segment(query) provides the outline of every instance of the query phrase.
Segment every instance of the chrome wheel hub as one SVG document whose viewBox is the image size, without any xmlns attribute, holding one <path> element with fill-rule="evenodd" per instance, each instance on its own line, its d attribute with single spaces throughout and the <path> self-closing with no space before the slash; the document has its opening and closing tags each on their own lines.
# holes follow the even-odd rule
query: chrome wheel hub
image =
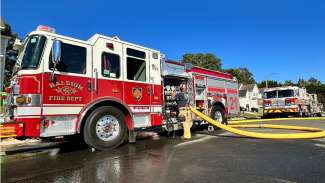
<svg viewBox="0 0 325 183">
<path fill-rule="evenodd" d="M 214 119 L 219 122 L 222 123 L 223 121 L 223 117 L 221 112 L 220 111 L 216 111 L 214 114 Z"/>
<path fill-rule="evenodd" d="M 120 132 L 120 128 L 118 119 L 115 117 L 111 115 L 105 115 L 98 120 L 96 124 L 96 133 L 97 137 L 104 141 L 110 141 L 114 139 L 118 136 Z"/>
</svg>

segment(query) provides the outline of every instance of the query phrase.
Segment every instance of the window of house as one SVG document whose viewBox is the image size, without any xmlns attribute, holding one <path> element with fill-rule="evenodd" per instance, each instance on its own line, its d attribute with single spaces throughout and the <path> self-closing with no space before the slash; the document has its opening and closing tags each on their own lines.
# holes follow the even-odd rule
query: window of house
<svg viewBox="0 0 325 183">
<path fill-rule="evenodd" d="M 56 70 L 58 71 L 72 73 L 85 74 L 86 72 L 86 49 L 87 48 L 74 45 L 63 43 L 61 45 L 61 60 L 57 66 L 56 65 Z M 52 56 L 52 53 L 50 53 L 49 62 L 49 67 L 52 71 L 53 69 Z"/>
<path fill-rule="evenodd" d="M 102 55 L 102 75 L 105 77 L 115 78 L 119 78 L 120 76 L 120 56 L 115 54 L 107 53 L 103 52 Z"/>
<path fill-rule="evenodd" d="M 146 64 L 145 60 L 138 59 L 129 57 L 127 57 L 127 78 L 128 80 L 141 81 L 146 81 Z"/>
</svg>

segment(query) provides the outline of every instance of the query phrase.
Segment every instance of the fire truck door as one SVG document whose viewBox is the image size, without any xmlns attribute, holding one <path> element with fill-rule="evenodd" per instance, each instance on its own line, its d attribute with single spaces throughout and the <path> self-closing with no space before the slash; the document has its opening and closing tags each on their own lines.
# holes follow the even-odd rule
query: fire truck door
<svg viewBox="0 0 325 183">
<path fill-rule="evenodd" d="M 150 67 L 149 68 L 150 56 L 149 51 L 141 48 L 130 45 L 123 45 L 124 57 L 124 69 L 124 101 L 130 108 L 133 114 L 134 127 L 137 128 L 143 127 L 147 127 L 151 126 L 151 118 L 150 114 L 151 108 L 151 104 L 152 86 L 151 86 L 149 73 Z"/>
<path fill-rule="evenodd" d="M 123 66 L 123 57 L 122 44 L 118 42 L 112 42 L 105 39 L 99 39 L 93 49 L 93 80 L 92 85 L 93 91 L 92 95 L 94 100 L 105 97 L 111 97 L 123 101 L 123 79 L 124 75 Z"/>
<path fill-rule="evenodd" d="M 91 82 L 91 46 L 86 44 L 67 39 L 55 38 L 56 41 L 60 41 L 61 54 L 60 61 L 55 67 L 53 63 L 51 55 L 52 51 L 51 48 L 46 50 L 44 58 L 48 62 L 45 62 L 44 67 L 43 83 L 42 114 L 48 125 L 44 121 L 44 128 L 41 128 L 40 135 L 42 137 L 46 137 L 60 135 L 67 135 L 74 134 L 76 130 L 76 123 L 78 115 L 84 106 L 91 101 L 91 92 L 88 88 L 88 83 Z M 50 43 L 52 47 L 52 39 L 51 38 Z"/>
<path fill-rule="evenodd" d="M 50 77 L 53 73 L 53 66 L 51 54 L 51 50 L 49 50 L 48 57 L 48 64 L 45 65 L 45 73 L 43 83 L 44 88 L 43 103 L 43 115 L 77 115 L 81 110 L 84 105 L 90 102 L 91 98 L 91 91 L 88 90 L 88 84 L 91 80 L 91 69 L 90 65 L 91 61 L 91 47 L 87 45 L 77 42 L 70 40 L 55 38 L 61 42 L 61 60 L 56 67 L 54 72 L 55 78 L 55 82 L 49 80 Z"/>
</svg>

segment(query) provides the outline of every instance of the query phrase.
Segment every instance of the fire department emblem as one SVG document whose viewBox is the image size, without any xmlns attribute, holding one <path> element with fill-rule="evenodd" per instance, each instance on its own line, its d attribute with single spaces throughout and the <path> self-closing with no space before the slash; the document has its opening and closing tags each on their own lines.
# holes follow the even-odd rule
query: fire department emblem
<svg viewBox="0 0 325 183">
<path fill-rule="evenodd" d="M 64 95 L 71 95 L 76 93 L 77 91 L 77 90 L 71 87 L 65 86 L 61 87 L 57 87 L 55 90 L 59 93 L 63 94 Z"/>
<path fill-rule="evenodd" d="M 142 88 L 138 87 L 134 87 L 132 90 L 133 96 L 136 100 L 136 101 L 140 101 L 142 97 Z"/>
</svg>

